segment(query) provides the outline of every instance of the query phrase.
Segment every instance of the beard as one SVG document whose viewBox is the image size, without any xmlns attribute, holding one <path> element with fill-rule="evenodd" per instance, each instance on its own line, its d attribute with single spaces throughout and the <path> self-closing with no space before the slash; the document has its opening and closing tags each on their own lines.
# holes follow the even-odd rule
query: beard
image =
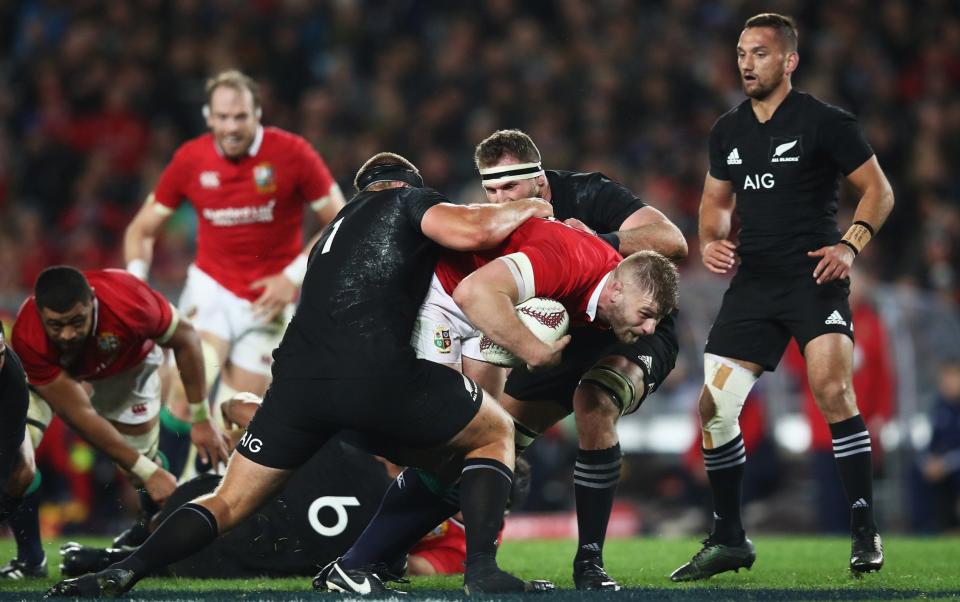
<svg viewBox="0 0 960 602">
<path fill-rule="evenodd" d="M 748 84 L 745 80 L 741 79 L 742 87 L 745 95 L 756 100 L 763 100 L 769 96 L 773 91 L 779 87 L 785 75 L 781 72 L 774 77 L 770 82 L 762 82 L 759 77 L 751 83 L 752 87 L 748 88 Z"/>
</svg>

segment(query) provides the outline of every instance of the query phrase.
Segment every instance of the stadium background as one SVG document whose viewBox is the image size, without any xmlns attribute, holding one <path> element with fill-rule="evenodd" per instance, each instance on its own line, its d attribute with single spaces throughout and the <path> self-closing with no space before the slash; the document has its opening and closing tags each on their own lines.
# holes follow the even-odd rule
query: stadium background
<svg viewBox="0 0 960 602">
<path fill-rule="evenodd" d="M 960 169 L 960 7 L 953 1 L 726 2 L 590 0 L 467 1 L 147 0 L 116 2 L 93 0 L 0 1 L 0 315 L 8 325 L 42 267 L 61 261 L 83 268 L 122 267 L 121 233 L 179 143 L 205 130 L 200 113 L 205 77 L 221 69 L 239 66 L 262 85 L 265 123 L 299 132 L 318 149 L 345 191 L 361 161 L 380 149 L 398 151 L 417 163 L 429 184 L 465 202 L 482 197 L 471 160 L 473 145 L 498 127 L 522 127 L 538 142 L 547 168 L 601 171 L 634 189 L 682 228 L 692 251 L 682 268 L 682 350 L 678 367 L 661 392 L 621 426 L 627 459 L 613 532 L 636 530 L 661 534 L 703 532 L 707 494 L 689 448 L 696 445 L 695 399 L 701 378 L 700 349 L 727 281 L 707 274 L 697 257 L 696 212 L 706 164 L 706 136 L 715 118 L 741 100 L 733 48 L 745 17 L 768 9 L 792 14 L 799 20 L 801 63 L 793 84 L 856 113 L 895 190 L 897 205 L 884 230 L 857 262 L 864 293 L 883 324 L 889 343 L 882 347 L 890 367 L 869 380 L 890 376 L 891 408 L 879 434 L 877 499 L 885 530 L 936 530 L 918 467 L 924 456 L 941 365 L 960 362 Z M 746 522 L 757 531 L 819 530 L 827 526 L 817 518 L 802 389 L 792 372 L 783 368 L 761 380 L 751 426 L 757 445 L 773 453 L 752 453 Z M 130 497 L 110 464 L 65 432 L 54 431 L 42 456 L 45 534 L 115 531 L 126 519 L 117 514 L 117 500 Z M 560 428 L 535 447 L 535 491 L 525 509 L 563 511 L 573 507 L 569 477 L 576 446 Z M 194 219 L 190 209 L 180 210 L 158 248 L 150 281 L 176 301 L 192 251 Z M 570 522 L 559 518 L 536 527 L 562 533 Z M 847 223 L 855 201 L 846 191 L 841 222 Z"/>
</svg>

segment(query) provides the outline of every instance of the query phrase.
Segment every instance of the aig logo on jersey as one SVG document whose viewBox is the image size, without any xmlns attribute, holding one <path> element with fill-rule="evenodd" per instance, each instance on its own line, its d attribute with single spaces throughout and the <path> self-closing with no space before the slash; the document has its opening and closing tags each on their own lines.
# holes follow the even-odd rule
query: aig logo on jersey
<svg viewBox="0 0 960 602">
<path fill-rule="evenodd" d="M 802 136 L 794 137 L 771 137 L 770 150 L 770 163 L 794 163 L 799 162 L 802 152 Z"/>
</svg>

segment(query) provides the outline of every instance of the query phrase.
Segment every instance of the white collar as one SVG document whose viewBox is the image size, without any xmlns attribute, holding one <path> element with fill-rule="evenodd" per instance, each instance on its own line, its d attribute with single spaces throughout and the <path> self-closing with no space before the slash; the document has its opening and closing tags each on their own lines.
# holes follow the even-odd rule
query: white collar
<svg viewBox="0 0 960 602">
<path fill-rule="evenodd" d="M 603 277 L 594 290 L 589 300 L 586 310 L 586 312 L 591 322 L 595 321 L 598 307 L 599 298 L 607 280 L 609 279 L 613 272 L 612 270 Z"/>
</svg>

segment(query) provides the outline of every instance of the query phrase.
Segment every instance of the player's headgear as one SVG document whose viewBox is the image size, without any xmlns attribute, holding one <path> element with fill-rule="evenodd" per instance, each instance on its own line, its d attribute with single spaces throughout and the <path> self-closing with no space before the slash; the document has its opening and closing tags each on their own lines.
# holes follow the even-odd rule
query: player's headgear
<svg viewBox="0 0 960 602">
<path fill-rule="evenodd" d="M 480 168 L 479 171 L 482 180 L 482 184 L 487 185 L 499 184 L 510 181 L 535 178 L 544 175 L 543 169 L 541 163 L 537 162 L 525 163 L 484 168 Z"/>
<path fill-rule="evenodd" d="M 376 165 L 362 170 L 358 173 L 355 181 L 355 185 L 358 191 L 362 191 L 372 184 L 378 182 L 397 181 L 404 182 L 414 187 L 420 188 L 424 186 L 424 182 L 419 172 L 414 169 L 410 169 L 409 166 L 399 163 L 389 163 Z"/>
<path fill-rule="evenodd" d="M 39 308 L 45 308 L 60 313 L 68 312 L 78 303 L 86 304 L 92 299 L 93 293 L 89 283 L 82 272 L 73 267 L 60 265 L 48 267 L 41 272 L 36 281 L 34 289 L 35 301 Z"/>
</svg>

